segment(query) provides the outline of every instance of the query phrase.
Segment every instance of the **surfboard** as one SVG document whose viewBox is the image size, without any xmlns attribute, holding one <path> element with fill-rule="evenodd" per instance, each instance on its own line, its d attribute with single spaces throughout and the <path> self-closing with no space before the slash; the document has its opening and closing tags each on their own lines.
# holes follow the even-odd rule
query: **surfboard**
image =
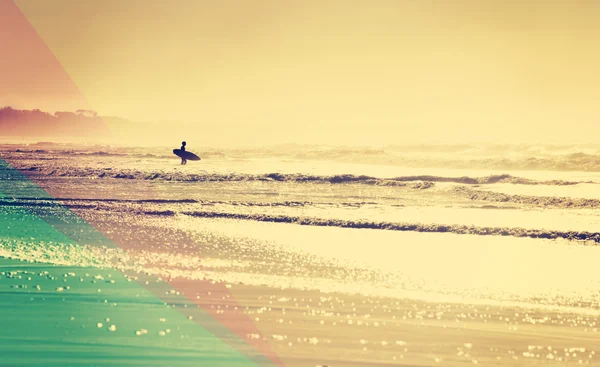
<svg viewBox="0 0 600 367">
<path fill-rule="evenodd" d="M 173 152 L 174 154 L 187 160 L 196 161 L 201 160 L 201 158 L 194 154 L 190 152 L 184 151 L 179 150 L 181 149 L 174 149 Z"/>
</svg>

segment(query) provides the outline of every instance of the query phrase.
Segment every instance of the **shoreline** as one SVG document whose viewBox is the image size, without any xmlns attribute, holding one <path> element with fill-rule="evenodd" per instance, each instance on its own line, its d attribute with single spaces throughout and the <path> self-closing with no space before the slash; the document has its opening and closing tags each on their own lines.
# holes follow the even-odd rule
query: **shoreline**
<svg viewBox="0 0 600 367">
<path fill-rule="evenodd" d="M 175 300 L 166 303 L 144 301 L 139 293 L 148 293 L 142 287 L 137 294 L 130 293 L 131 283 L 110 269 L 67 267 L 27 263 L 3 259 L 0 263 L 0 287 L 5 295 L 1 304 L 16 306 L 22 316 L 34 311 L 36 329 L 53 329 L 51 338 L 65 347 L 65 342 L 80 334 L 79 329 L 89 331 L 83 341 L 97 345 L 94 349 L 111 348 L 106 338 L 117 336 L 123 345 L 136 345 L 145 335 L 135 335 L 146 330 L 153 344 L 165 336 L 180 337 L 178 341 L 154 350 L 152 359 L 157 362 L 166 357 L 171 365 L 191 365 L 193 359 L 200 363 L 204 356 L 182 355 L 181 348 L 188 348 L 185 335 L 180 330 L 194 330 L 206 338 L 202 331 L 209 321 L 190 320 L 187 316 L 195 305 L 219 320 L 234 317 L 233 304 L 241 305 L 244 314 L 251 318 L 258 331 L 243 335 L 248 342 L 259 340 L 270 346 L 285 366 L 325 365 L 370 366 L 393 365 L 435 365 L 460 366 L 467 362 L 485 365 L 538 365 L 542 360 L 570 365 L 594 363 L 600 334 L 597 329 L 599 318 L 559 312 L 527 310 L 518 308 L 430 302 L 356 296 L 344 294 L 326 294 L 316 291 L 283 290 L 268 287 L 237 285 L 226 288 L 232 298 L 226 297 L 224 293 L 205 294 L 194 302 Z M 111 359 L 130 360 L 129 350 L 120 354 L 111 349 Z M 185 284 L 174 279 L 171 284 L 180 292 L 187 295 Z M 39 353 L 40 360 L 51 361 L 53 352 Z M 44 305 L 44 315 L 37 314 L 36 300 Z M 41 290 L 13 286 L 41 284 Z M 127 320 L 130 313 L 135 312 L 138 325 Z M 152 316 L 162 312 L 171 315 L 153 320 Z M 162 319 L 178 319 L 177 324 L 163 323 Z M 30 276 L 32 280 L 14 278 L 19 274 Z M 43 333 L 38 331 L 39 343 L 44 343 Z M 160 335 L 171 325 L 169 335 Z M 10 343 L 1 347 L 7 352 Z M 10 338 L 16 342 L 18 338 L 13 334 Z M 45 275 L 36 280 L 36 273 Z M 67 355 L 75 350 L 61 351 Z M 108 365 L 108 360 L 97 365 Z"/>
</svg>

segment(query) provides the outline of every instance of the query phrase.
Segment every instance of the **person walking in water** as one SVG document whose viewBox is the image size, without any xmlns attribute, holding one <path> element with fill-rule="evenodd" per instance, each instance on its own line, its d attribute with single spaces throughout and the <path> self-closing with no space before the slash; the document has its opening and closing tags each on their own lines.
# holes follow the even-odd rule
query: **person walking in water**
<svg viewBox="0 0 600 367">
<path fill-rule="evenodd" d="M 186 142 L 184 141 L 183 140 L 182 145 L 180 149 L 182 152 L 186 152 L 185 151 Z M 184 165 L 188 162 L 187 161 L 183 156 L 181 157 L 182 161 L 181 164 Z"/>
<path fill-rule="evenodd" d="M 177 156 L 181 158 L 181 165 L 186 165 L 188 160 L 193 161 L 198 161 L 201 159 L 197 155 L 190 152 L 186 150 L 186 143 L 187 142 L 183 141 L 180 149 L 173 149 L 173 153 Z"/>
</svg>

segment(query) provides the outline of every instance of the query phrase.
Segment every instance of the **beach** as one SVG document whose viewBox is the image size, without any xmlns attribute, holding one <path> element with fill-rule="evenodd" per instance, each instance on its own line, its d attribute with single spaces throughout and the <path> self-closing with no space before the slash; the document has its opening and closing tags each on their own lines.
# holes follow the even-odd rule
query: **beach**
<svg viewBox="0 0 600 367">
<path fill-rule="evenodd" d="M 456 366 L 597 365 L 600 276 L 595 272 L 600 224 L 595 147 L 435 147 L 391 148 L 277 147 L 266 149 L 196 151 L 203 159 L 183 166 L 169 150 L 155 147 L 137 148 L 40 143 L 26 146 L 2 145 L 0 187 L 0 257 L 1 308 L 6 327 L 1 330 L 3 363 L 16 366 L 130 366 L 247 365 L 272 366 Z"/>
</svg>

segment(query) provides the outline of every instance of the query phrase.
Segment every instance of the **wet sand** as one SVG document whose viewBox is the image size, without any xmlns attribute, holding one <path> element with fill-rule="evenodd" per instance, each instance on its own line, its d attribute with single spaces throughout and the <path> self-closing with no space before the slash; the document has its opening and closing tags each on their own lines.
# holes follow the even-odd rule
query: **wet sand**
<svg viewBox="0 0 600 367">
<path fill-rule="evenodd" d="M 1 313 L 6 316 L 0 333 L 3 362 L 13 365 L 78 366 L 138 365 L 157 366 L 191 366 L 211 360 L 211 365 L 234 366 L 254 365 L 236 350 L 258 356 L 236 338 L 221 335 L 217 338 L 208 332 L 215 319 L 239 318 L 240 311 L 232 309 L 237 305 L 253 322 L 257 329 L 241 337 L 249 342 L 261 340 L 267 343 L 285 366 L 374 366 L 391 365 L 418 366 L 462 366 L 472 364 L 487 366 L 568 365 L 598 365 L 598 316 L 554 311 L 491 306 L 428 302 L 311 291 L 286 290 L 238 284 L 230 285 L 220 293 L 192 287 L 183 280 L 171 279 L 172 287 L 164 283 L 165 288 L 184 293 L 188 298 L 173 298 L 164 303 L 135 281 L 136 275 L 129 277 L 110 269 L 55 266 L 4 259 L 0 261 Z M 270 363 L 257 361 L 262 366 Z"/>
</svg>

